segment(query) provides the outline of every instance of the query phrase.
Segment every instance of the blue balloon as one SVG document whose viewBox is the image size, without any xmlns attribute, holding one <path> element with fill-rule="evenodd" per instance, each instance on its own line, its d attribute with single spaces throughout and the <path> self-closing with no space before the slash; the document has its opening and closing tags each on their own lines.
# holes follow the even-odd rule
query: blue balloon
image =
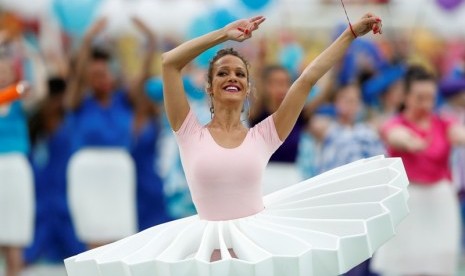
<svg viewBox="0 0 465 276">
<path fill-rule="evenodd" d="M 52 5 L 52 9 L 62 27 L 65 31 L 70 33 L 74 35 L 83 35 L 85 31 L 90 25 L 94 19 L 95 13 L 98 7 L 101 3 L 101 0 L 53 0 Z"/>
<path fill-rule="evenodd" d="M 300 45 L 296 43 L 293 43 L 288 45 L 282 49 L 279 56 L 281 65 L 285 67 L 291 74 L 294 79 L 298 76 L 299 70 L 300 65 L 304 57 L 304 51 Z"/>
<path fill-rule="evenodd" d="M 228 9 L 222 8 L 221 9 L 217 9 L 212 12 L 211 17 L 213 21 L 213 23 L 214 29 L 218 29 L 223 27 L 232 22 L 238 20 L 238 17 L 231 13 Z"/>
<path fill-rule="evenodd" d="M 189 75 L 185 75 L 184 77 L 183 75 L 183 82 L 184 88 L 186 92 L 188 97 L 193 100 L 202 100 L 206 97 L 206 93 L 200 88 L 197 86 Z"/>
<path fill-rule="evenodd" d="M 262 9 L 264 7 L 270 3 L 270 0 L 240 0 L 249 10 L 253 10 L 254 11 Z"/>
<path fill-rule="evenodd" d="M 199 17 L 194 20 L 193 21 L 188 29 L 187 35 L 188 39 L 192 39 L 201 36 L 210 32 L 216 29 L 212 18 L 207 15 Z M 197 66 L 204 69 L 208 67 L 210 61 L 213 57 L 220 48 L 219 46 L 215 46 L 204 52 L 195 59 L 194 62 Z"/>
<path fill-rule="evenodd" d="M 163 83 L 161 78 L 159 77 L 154 77 L 146 81 L 145 86 L 145 91 L 149 98 L 155 102 L 159 103 L 163 102 Z"/>
<path fill-rule="evenodd" d="M 193 21 L 188 29 L 187 35 L 188 39 L 192 39 L 203 35 L 223 27 L 228 24 L 238 19 L 235 15 L 232 14 L 229 10 L 222 8 L 213 10 L 209 13 L 199 17 L 194 20 Z M 215 46 L 206 51 L 197 57 L 194 62 L 197 66 L 204 69 L 208 67 L 210 61 L 221 47 L 219 46 Z"/>
</svg>

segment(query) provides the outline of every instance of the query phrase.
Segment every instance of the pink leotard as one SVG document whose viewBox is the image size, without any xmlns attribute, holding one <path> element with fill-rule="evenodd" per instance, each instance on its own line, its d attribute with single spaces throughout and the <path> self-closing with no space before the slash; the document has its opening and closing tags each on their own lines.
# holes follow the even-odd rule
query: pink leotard
<svg viewBox="0 0 465 276">
<path fill-rule="evenodd" d="M 179 130 L 175 134 L 179 147 L 183 166 L 194 204 L 201 219 L 210 220 L 229 220 L 253 215 L 263 210 L 261 179 L 267 163 L 272 154 L 282 143 L 277 134 L 272 116 L 270 116 L 249 130 L 242 144 L 232 149 L 225 148 L 217 144 L 206 127 L 200 124 L 191 110 Z"/>
</svg>

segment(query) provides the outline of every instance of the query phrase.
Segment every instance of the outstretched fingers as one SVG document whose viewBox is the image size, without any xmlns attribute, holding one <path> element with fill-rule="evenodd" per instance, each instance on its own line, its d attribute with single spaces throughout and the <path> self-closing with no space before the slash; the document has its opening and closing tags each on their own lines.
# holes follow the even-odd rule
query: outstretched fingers
<svg viewBox="0 0 465 276">
<path fill-rule="evenodd" d="M 263 22 L 265 17 L 260 15 L 261 16 L 256 16 L 249 19 L 249 22 L 253 22 L 258 21 L 263 19 Z"/>
<path fill-rule="evenodd" d="M 267 19 L 263 16 L 259 16 L 252 18 L 248 21 L 250 22 L 247 27 L 247 29 L 251 32 L 258 29 L 260 24 L 261 24 Z"/>
</svg>

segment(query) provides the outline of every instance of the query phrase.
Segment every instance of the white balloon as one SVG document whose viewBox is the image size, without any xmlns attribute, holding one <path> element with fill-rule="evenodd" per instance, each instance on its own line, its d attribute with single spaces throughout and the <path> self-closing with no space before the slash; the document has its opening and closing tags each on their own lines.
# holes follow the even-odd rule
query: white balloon
<svg viewBox="0 0 465 276">
<path fill-rule="evenodd" d="M 131 10 L 133 4 L 128 1 L 122 0 L 107 0 L 102 3 L 98 11 L 96 18 L 103 17 L 107 19 L 107 26 L 104 32 L 105 34 L 113 37 L 128 33 L 134 33 L 135 29 L 130 19 L 132 14 Z"/>
<path fill-rule="evenodd" d="M 158 34 L 168 35 L 184 35 L 194 18 L 206 11 L 206 5 L 204 0 L 174 0 L 170 1 L 158 0 L 106 0 L 100 7 L 96 17 L 105 17 L 108 21 L 108 25 L 105 31 L 105 34 L 113 37 L 128 33 L 135 34 L 139 33 L 132 23 L 131 18 L 136 16 L 143 21 L 153 30 Z"/>
<path fill-rule="evenodd" d="M 170 1 L 156 0 L 141 0 L 136 3 L 134 13 L 160 34 L 170 34 L 183 35 L 191 24 L 192 20 L 200 14 L 206 11 L 207 6 L 206 6 L 205 1 L 197 0 L 174 0 Z"/>
<path fill-rule="evenodd" d="M 51 0 L 0 0 L 0 6 L 5 9 L 13 12 L 27 19 L 37 19 L 39 15 L 43 14 L 47 11 L 51 4 Z"/>
</svg>

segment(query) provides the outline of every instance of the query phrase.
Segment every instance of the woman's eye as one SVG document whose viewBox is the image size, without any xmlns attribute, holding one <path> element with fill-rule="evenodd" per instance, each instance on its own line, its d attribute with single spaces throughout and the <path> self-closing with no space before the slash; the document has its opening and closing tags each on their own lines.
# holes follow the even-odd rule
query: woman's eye
<svg viewBox="0 0 465 276">
<path fill-rule="evenodd" d="M 236 75 L 240 77 L 245 77 L 245 73 L 241 72 L 236 73 Z"/>
<path fill-rule="evenodd" d="M 225 72 L 218 72 L 218 74 L 216 75 L 221 76 L 225 76 L 228 74 Z"/>
</svg>

